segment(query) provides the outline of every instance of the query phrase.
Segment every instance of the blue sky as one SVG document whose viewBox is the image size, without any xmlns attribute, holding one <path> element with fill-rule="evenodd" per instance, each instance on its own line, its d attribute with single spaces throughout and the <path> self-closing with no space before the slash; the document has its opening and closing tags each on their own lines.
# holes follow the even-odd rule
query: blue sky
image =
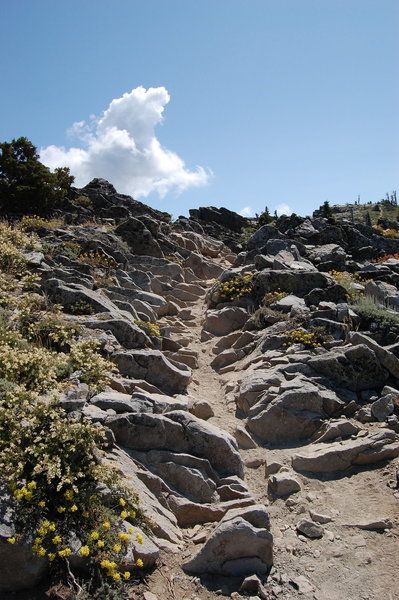
<svg viewBox="0 0 399 600">
<path fill-rule="evenodd" d="M 376 201 L 398 187 L 399 1 L 391 0 L 112 0 L 1 0 L 0 5 L 1 64 L 0 141 L 26 135 L 41 151 L 42 160 L 51 167 L 66 163 L 82 185 L 94 176 L 107 177 L 118 190 L 132 195 L 154 207 L 179 215 L 199 206 L 223 206 L 245 214 L 260 213 L 267 204 L 270 211 L 309 214 L 327 199 L 331 204 L 355 201 L 359 193 L 363 202 Z"/>
</svg>

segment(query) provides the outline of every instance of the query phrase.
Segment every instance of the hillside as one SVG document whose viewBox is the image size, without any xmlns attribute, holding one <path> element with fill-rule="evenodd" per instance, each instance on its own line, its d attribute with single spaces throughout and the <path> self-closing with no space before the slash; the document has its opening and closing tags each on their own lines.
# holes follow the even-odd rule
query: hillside
<svg viewBox="0 0 399 600">
<path fill-rule="evenodd" d="M 73 188 L 55 215 L 6 218 L 0 226 L 1 310 L 0 412 L 1 490 L 0 531 L 0 599 L 213 600 L 223 595 L 233 599 L 396 600 L 397 590 L 399 411 L 399 240 L 361 222 L 322 218 L 282 217 L 261 227 L 226 209 L 203 207 L 172 223 L 170 217 L 116 191 L 110 183 L 98 178 L 82 189 Z"/>
<path fill-rule="evenodd" d="M 396 191 L 390 197 L 387 193 L 387 199 L 374 203 L 370 202 L 365 204 L 357 203 L 348 203 L 344 205 L 331 205 L 331 214 L 333 218 L 339 221 L 345 220 L 355 223 L 377 225 L 381 225 L 385 228 L 392 228 L 399 229 L 399 211 L 396 199 Z M 319 209 L 313 212 L 313 217 L 323 216 L 323 210 Z"/>
</svg>

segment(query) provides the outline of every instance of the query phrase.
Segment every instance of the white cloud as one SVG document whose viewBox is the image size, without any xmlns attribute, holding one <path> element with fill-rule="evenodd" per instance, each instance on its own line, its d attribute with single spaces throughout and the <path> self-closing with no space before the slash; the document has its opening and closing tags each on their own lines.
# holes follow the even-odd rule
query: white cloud
<svg viewBox="0 0 399 600">
<path fill-rule="evenodd" d="M 276 211 L 278 216 L 285 215 L 289 216 L 290 215 L 292 214 L 292 210 L 288 204 L 283 203 L 278 205 L 275 208 Z"/>
<path fill-rule="evenodd" d="M 249 217 L 254 217 L 255 215 L 253 208 L 250 206 L 245 206 L 240 210 L 238 214 L 242 215 L 240 216 L 251 218 Z"/>
<path fill-rule="evenodd" d="M 198 165 L 193 172 L 187 169 L 183 160 L 175 153 L 163 147 L 155 135 L 154 130 L 156 125 L 162 122 L 164 109 L 170 98 L 168 91 L 163 87 L 145 89 L 140 86 L 120 98 L 114 99 L 100 117 L 90 116 L 89 122 L 81 121 L 74 123 L 67 133 L 79 141 L 79 147 L 66 148 L 52 145 L 41 149 L 40 156 L 42 162 L 52 169 L 62 166 L 68 166 L 75 177 L 75 185 L 79 187 L 83 186 L 96 176 L 109 180 L 119 192 L 129 194 L 136 197 L 145 197 L 155 190 L 161 198 L 171 191 L 181 192 L 191 187 L 204 185 L 209 181 L 210 173 Z"/>
</svg>

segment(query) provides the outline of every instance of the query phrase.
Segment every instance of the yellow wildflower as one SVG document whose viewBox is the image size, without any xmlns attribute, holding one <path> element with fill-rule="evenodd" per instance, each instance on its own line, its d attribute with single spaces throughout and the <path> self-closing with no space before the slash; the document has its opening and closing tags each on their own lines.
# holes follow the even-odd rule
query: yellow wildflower
<svg viewBox="0 0 399 600">
<path fill-rule="evenodd" d="M 136 539 L 139 544 L 143 544 L 144 540 L 142 535 L 139 533 L 136 534 Z"/>
<path fill-rule="evenodd" d="M 109 529 L 110 527 L 110 523 L 107 521 L 103 523 L 102 526 L 105 529 Z"/>
<path fill-rule="evenodd" d="M 52 562 L 55 558 L 56 555 L 53 553 L 49 553 L 48 556 L 49 561 Z"/>
<path fill-rule="evenodd" d="M 99 548 L 104 547 L 105 544 L 103 540 L 98 540 L 97 543 L 97 545 Z"/>
<path fill-rule="evenodd" d="M 127 511 L 123 510 L 120 514 L 121 518 L 125 519 L 129 516 Z"/>
<path fill-rule="evenodd" d="M 121 577 L 120 573 L 114 573 L 113 572 L 112 577 L 115 581 L 120 581 Z"/>
<path fill-rule="evenodd" d="M 44 508 L 46 505 L 44 501 L 40 501 L 39 503 L 38 501 L 38 505 L 40 508 Z"/>
<path fill-rule="evenodd" d="M 27 484 L 27 488 L 30 490 L 32 490 L 36 489 L 37 485 L 38 484 L 34 481 L 31 481 L 31 482 Z"/>
<path fill-rule="evenodd" d="M 57 507 L 57 511 L 58 513 L 62 513 L 65 512 L 66 508 L 62 506 L 58 506 L 60 507 Z"/>
<path fill-rule="evenodd" d="M 72 489 L 68 489 L 70 490 L 65 491 L 64 495 L 65 499 L 70 500 L 72 500 L 74 494 Z"/>
<path fill-rule="evenodd" d="M 121 550 L 121 545 L 117 544 L 114 544 L 113 549 L 115 552 L 119 553 Z"/>
<path fill-rule="evenodd" d="M 128 580 L 130 577 L 130 573 L 131 572 L 127 571 L 123 573 L 123 576 L 125 580 Z"/>
<path fill-rule="evenodd" d="M 79 554 L 82 556 L 88 556 L 90 554 L 90 550 L 88 546 L 87 545 L 80 547 Z"/>
<path fill-rule="evenodd" d="M 126 533 L 120 532 L 118 535 L 119 538 L 124 541 L 129 541 L 129 537 Z"/>
<path fill-rule="evenodd" d="M 119 499 L 119 503 L 121 506 L 125 506 L 126 505 L 126 501 L 122 498 Z"/>
<path fill-rule="evenodd" d="M 128 532 L 131 536 L 134 532 L 134 528 L 132 527 L 131 527 L 129 529 L 128 527 Z"/>
<path fill-rule="evenodd" d="M 57 535 L 53 537 L 52 540 L 53 543 L 56 544 L 60 543 L 62 540 L 62 538 L 58 535 Z"/>
<path fill-rule="evenodd" d="M 7 542 L 11 544 L 14 544 L 16 542 L 16 538 L 14 537 L 9 537 L 11 538 L 7 538 Z"/>
<path fill-rule="evenodd" d="M 95 531 L 94 531 L 90 534 L 90 538 L 94 540 L 100 539 L 99 538 L 99 533 Z"/>
<path fill-rule="evenodd" d="M 141 560 L 140 558 L 136 560 L 136 566 L 141 567 L 139 568 L 143 567 L 144 563 L 143 564 L 142 558 Z"/>
<path fill-rule="evenodd" d="M 69 510 L 72 512 L 76 512 L 78 509 L 77 505 L 75 504 L 73 504 L 70 508 Z"/>
</svg>

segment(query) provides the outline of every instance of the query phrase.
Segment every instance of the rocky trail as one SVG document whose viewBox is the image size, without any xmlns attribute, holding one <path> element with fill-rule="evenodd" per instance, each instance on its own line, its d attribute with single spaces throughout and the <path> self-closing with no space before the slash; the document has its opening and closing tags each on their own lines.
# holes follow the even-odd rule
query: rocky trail
<svg viewBox="0 0 399 600">
<path fill-rule="evenodd" d="M 99 222 L 86 222 L 87 214 L 69 213 L 62 227 L 40 227 L 42 251 L 25 253 L 31 269 L 40 279 L 40 291 L 50 302 L 63 307 L 62 322 L 78 328 L 80 338 L 98 341 L 101 353 L 117 367 L 102 391 L 89 389 L 77 371 L 65 385 L 58 401 L 67 417 L 92 423 L 106 432 L 108 446 L 102 459 L 136 494 L 150 521 L 150 531 L 140 531 L 143 543 L 129 537 L 122 561 L 133 573 L 128 595 L 135 600 L 215 600 L 220 597 L 259 600 L 399 600 L 397 577 L 399 537 L 398 485 L 399 427 L 399 320 L 393 307 L 399 306 L 399 243 L 365 226 L 292 216 L 255 230 L 242 250 L 239 235 L 249 222 L 225 209 L 201 209 L 171 225 L 164 215 L 117 193 L 107 181 L 97 179 L 74 195 L 86 194 L 94 204 Z M 47 588 L 48 563 L 21 544 L 6 542 L 15 531 L 7 511 L 13 499 L 3 491 L 0 518 L 0 600 L 68 600 L 72 597 Z M 75 539 L 70 561 L 78 570 L 88 567 L 81 556 L 82 541 Z M 350 299 L 373 298 L 372 308 L 366 312 Z"/>
<path fill-rule="evenodd" d="M 395 466 L 388 464 L 383 468 L 356 468 L 344 474 L 334 473 L 319 477 L 306 477 L 294 474 L 300 485 L 300 493 L 289 497 L 277 498 L 268 492 L 267 480 L 277 465 L 281 465 L 280 471 L 291 472 L 291 458 L 298 446 L 291 448 L 266 448 L 240 449 L 245 468 L 245 479 L 257 502 L 268 506 L 274 540 L 274 566 L 268 579 L 261 592 L 260 598 L 313 598 L 317 600 L 396 600 L 399 596 L 396 586 L 397 555 L 399 540 L 398 494 L 393 494 L 390 485 L 395 479 Z M 233 435 L 237 427 L 242 427 L 242 420 L 236 417 L 236 406 L 231 394 L 226 393 L 226 388 L 231 390 L 242 375 L 239 362 L 233 371 L 220 375 L 210 366 L 215 357 L 212 350 L 218 338 L 200 341 L 207 308 L 201 295 L 198 300 L 187 304 L 194 318 L 186 332 L 192 339 L 189 348 L 198 353 L 198 365 L 187 392 L 198 402 L 206 400 L 211 404 L 213 415 L 207 420 Z M 159 598 L 170 600 L 207 600 L 227 593 L 238 600 L 237 579 L 209 576 L 203 580 L 204 587 L 197 579 L 181 573 L 180 563 L 196 551 L 196 544 L 205 539 L 213 528 L 207 524 L 186 530 L 185 539 L 186 547 L 181 554 L 164 556 L 162 569 L 153 573 L 148 580 L 147 587 Z M 297 533 L 297 523 L 305 518 L 323 525 L 323 538 L 312 538 Z M 206 290 L 212 285 L 212 281 L 199 282 Z"/>
</svg>

